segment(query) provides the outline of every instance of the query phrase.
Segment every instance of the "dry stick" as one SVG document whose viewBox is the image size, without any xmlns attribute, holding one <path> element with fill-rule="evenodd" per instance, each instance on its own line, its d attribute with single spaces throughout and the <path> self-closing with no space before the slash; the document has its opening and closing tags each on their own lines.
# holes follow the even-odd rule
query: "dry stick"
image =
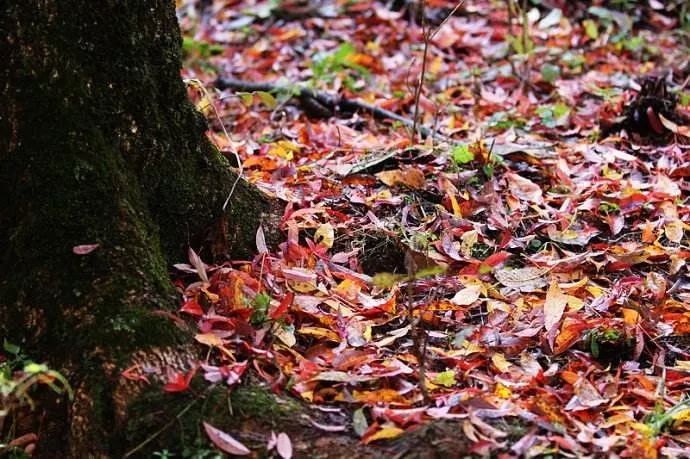
<svg viewBox="0 0 690 459">
<path fill-rule="evenodd" d="M 422 25 L 422 29 L 424 40 L 422 63 L 422 67 L 421 72 L 415 92 L 414 97 L 415 106 L 413 120 L 413 125 L 411 137 L 411 143 L 414 144 L 417 139 L 417 126 L 419 122 L 419 106 L 422 89 L 425 77 L 427 63 L 429 43 L 430 41 L 430 34 L 427 32 L 426 27 L 425 8 L 426 0 L 422 0 L 420 3 L 420 10 Z"/>
<path fill-rule="evenodd" d="M 421 95 L 421 91 L 423 87 L 428 59 L 428 51 L 430 42 L 440 30 L 463 4 L 465 0 L 460 0 L 453 9 L 442 21 L 435 29 L 429 32 L 426 28 L 426 22 L 425 9 L 426 1 L 422 0 L 420 4 L 420 12 L 422 20 L 422 29 L 424 40 L 422 67 L 421 74 L 416 88 L 414 97 L 415 101 L 415 107 L 413 120 L 412 137 L 412 144 L 416 140 L 417 132 L 417 126 L 419 122 L 419 104 Z"/>
<path fill-rule="evenodd" d="M 367 103 L 333 95 L 303 87 L 297 87 L 295 95 L 303 105 L 317 103 L 332 112 L 355 111 L 369 112 L 377 119 L 391 119 L 411 128 L 416 125 L 413 121 L 389 110 L 383 109 Z M 290 93 L 296 90 L 293 85 L 280 85 L 268 83 L 259 83 L 221 77 L 216 80 L 215 85 L 219 90 L 230 89 L 243 92 L 279 92 Z M 419 126 L 419 130 L 422 136 L 431 137 L 450 142 L 449 138 L 424 126 Z"/>
<path fill-rule="evenodd" d="M 244 172 L 243 165 L 238 153 L 237 149 L 232 146 L 233 142 L 221 118 L 219 113 L 206 88 L 199 79 L 191 79 L 185 80 L 185 84 L 191 85 L 201 91 L 202 95 L 209 103 L 223 131 L 227 141 L 230 146 L 238 164 L 237 176 L 234 182 L 222 207 L 222 210 L 225 211 L 231 198 L 234 193 L 235 189 L 242 177 Z M 220 152 L 220 148 L 216 145 L 216 146 Z"/>
<path fill-rule="evenodd" d="M 529 77 L 530 67 L 528 47 L 528 39 L 529 41 L 528 30 L 529 26 L 527 12 L 527 0 L 523 0 L 522 5 L 521 18 L 522 16 L 522 33 L 523 51 L 525 54 L 525 59 L 523 69 L 523 84 L 525 85 L 529 83 Z"/>
<path fill-rule="evenodd" d="M 506 0 L 508 12 L 508 31 L 511 36 L 513 36 L 513 0 Z M 521 80 L 521 77 L 515 66 L 513 60 L 509 55 L 508 59 L 513 75 L 517 78 Z"/>
<path fill-rule="evenodd" d="M 407 250 L 405 254 L 405 264 L 408 276 L 406 289 L 407 311 L 409 319 L 413 345 L 413 351 L 418 362 L 418 375 L 420 390 L 422 394 L 424 404 L 428 405 L 431 401 L 426 384 L 426 360 L 427 334 L 422 321 L 422 310 L 416 318 L 414 314 L 413 295 L 413 285 L 418 271 L 418 267 L 410 250 Z"/>
</svg>

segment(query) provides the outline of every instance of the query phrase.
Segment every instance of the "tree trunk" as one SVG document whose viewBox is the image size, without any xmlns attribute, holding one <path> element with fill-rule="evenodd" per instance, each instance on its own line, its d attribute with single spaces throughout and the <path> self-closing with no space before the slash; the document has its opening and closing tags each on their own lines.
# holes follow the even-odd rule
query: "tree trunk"
<svg viewBox="0 0 690 459">
<path fill-rule="evenodd" d="M 161 313 L 178 307 L 167 269 L 170 262 L 183 260 L 187 246 L 199 247 L 213 227 L 224 228 L 222 206 L 236 178 L 226 161 L 205 138 L 206 123 L 189 102 L 180 74 L 180 36 L 172 0 L 24 0 L 0 5 L 0 114 L 0 334 L 38 359 L 45 359 L 58 370 L 65 372 L 76 391 L 75 401 L 64 408 L 66 422 L 46 428 L 38 451 L 47 456 L 118 455 L 126 446 L 118 443 L 126 422 L 121 418 L 132 395 L 123 389 L 121 371 L 140 359 L 156 361 L 160 370 L 172 361 L 187 361 L 189 336 Z M 253 249 L 254 234 L 261 220 L 276 215 L 274 202 L 240 180 L 230 203 L 227 232 L 234 254 Z M 92 252 L 78 256 L 73 247 L 86 244 L 99 244 Z"/>
</svg>

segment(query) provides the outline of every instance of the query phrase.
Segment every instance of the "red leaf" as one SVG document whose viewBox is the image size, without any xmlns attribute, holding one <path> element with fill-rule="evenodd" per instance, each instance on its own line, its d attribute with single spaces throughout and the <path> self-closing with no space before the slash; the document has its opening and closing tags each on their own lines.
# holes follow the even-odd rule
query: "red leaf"
<svg viewBox="0 0 690 459">
<path fill-rule="evenodd" d="M 287 312 L 289 307 L 292 303 L 294 298 L 294 292 L 290 291 L 283 298 L 279 306 L 272 311 L 269 315 L 270 319 L 278 319 L 283 317 Z"/>
<path fill-rule="evenodd" d="M 163 390 L 167 392 L 181 392 L 187 390 L 189 387 L 190 382 L 196 372 L 196 367 L 190 370 L 186 375 L 181 372 L 174 372 L 168 383 L 163 386 Z"/>
<path fill-rule="evenodd" d="M 184 304 L 180 310 L 181 311 L 197 317 L 201 317 L 203 315 L 203 311 L 200 305 L 196 299 L 191 299 L 184 303 Z"/>
</svg>

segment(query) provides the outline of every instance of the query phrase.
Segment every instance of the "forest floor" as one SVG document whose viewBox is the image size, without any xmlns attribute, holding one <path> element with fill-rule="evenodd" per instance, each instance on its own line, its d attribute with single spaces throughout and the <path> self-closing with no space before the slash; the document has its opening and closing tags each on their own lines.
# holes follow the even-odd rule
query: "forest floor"
<svg viewBox="0 0 690 459">
<path fill-rule="evenodd" d="M 300 414 L 272 424 L 275 438 L 255 427 L 208 434 L 224 451 L 244 454 L 268 448 L 277 456 L 356 457 L 368 456 L 621 457 L 687 457 L 690 436 L 690 310 L 688 177 L 690 173 L 690 30 L 682 2 L 607 2 L 618 6 L 562 1 L 563 10 L 545 7 L 507 10 L 508 2 L 467 0 L 453 13 L 455 2 L 432 0 L 422 12 L 411 2 L 340 1 L 336 2 L 212 1 L 180 0 L 177 10 L 185 37 L 185 76 L 198 107 L 209 117 L 212 138 L 231 163 L 241 162 L 244 178 L 286 203 L 282 224 L 286 240 L 274 251 L 265 245 L 262 227 L 257 232 L 256 258 L 212 264 L 212 253 L 191 253 L 189 264 L 181 263 L 178 284 L 185 295 L 180 315 L 198 321 L 197 341 L 209 349 L 199 372 L 208 380 L 241 392 L 262 385 L 299 406 Z M 331 106 L 299 92 L 302 87 L 379 107 L 403 118 L 391 119 L 342 103 Z M 414 135 L 409 122 L 418 114 L 421 135 Z M 279 89 L 253 87 L 250 83 L 270 83 Z"/>
</svg>

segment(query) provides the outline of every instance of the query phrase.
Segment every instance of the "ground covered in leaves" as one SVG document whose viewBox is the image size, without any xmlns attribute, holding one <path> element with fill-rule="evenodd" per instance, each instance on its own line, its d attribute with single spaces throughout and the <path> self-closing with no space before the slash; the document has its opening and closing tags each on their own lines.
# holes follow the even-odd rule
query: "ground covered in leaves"
<svg viewBox="0 0 690 459">
<path fill-rule="evenodd" d="M 385 445 L 440 425 L 445 429 L 434 441 L 418 440 L 430 452 L 446 439 L 455 437 L 454 455 L 559 456 L 686 457 L 690 438 L 690 316 L 688 176 L 690 172 L 688 81 L 690 73 L 688 14 L 681 2 L 555 2 L 521 11 L 516 2 L 467 1 L 463 4 L 433 0 L 422 11 L 412 2 L 188 1 L 178 1 L 191 94 L 209 119 L 213 139 L 250 182 L 285 201 L 283 245 L 270 251 L 259 227 L 255 259 L 217 261 L 224 251 L 191 253 L 190 262 L 178 265 L 184 298 L 181 315 L 198 321 L 197 341 L 209 349 L 199 372 L 209 381 L 235 389 L 249 381 L 316 407 L 330 416 L 310 419 L 315 433 L 338 432 L 366 445 Z M 373 105 L 401 116 L 403 120 L 320 104 L 299 95 L 301 87 Z M 290 426 L 278 426 L 269 447 L 279 456 L 291 455 Z M 245 453 L 242 432 L 229 432 L 238 442 L 207 428 L 209 435 L 232 452 Z M 243 90 L 239 83 L 272 83 L 278 90 Z M 426 136 L 412 134 L 409 122 L 417 114 Z M 186 380 L 180 375 L 166 390 L 184 390 Z"/>
</svg>

